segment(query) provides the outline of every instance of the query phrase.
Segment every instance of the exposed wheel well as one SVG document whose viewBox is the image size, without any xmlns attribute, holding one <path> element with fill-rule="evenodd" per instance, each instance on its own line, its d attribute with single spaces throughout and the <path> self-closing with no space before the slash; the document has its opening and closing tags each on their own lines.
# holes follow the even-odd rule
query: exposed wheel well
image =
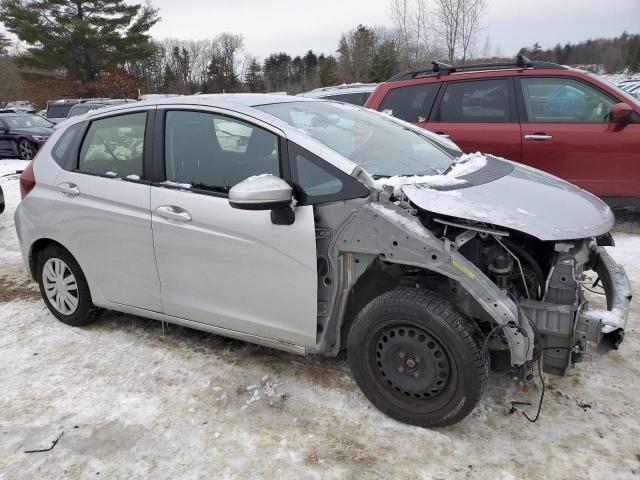
<svg viewBox="0 0 640 480">
<path fill-rule="evenodd" d="M 398 283 L 398 279 L 386 272 L 377 269 L 373 269 L 363 273 L 353 286 L 351 290 L 341 326 L 340 333 L 340 349 L 346 348 L 348 334 L 355 318 L 360 311 L 376 297 L 394 288 Z"/>
</svg>

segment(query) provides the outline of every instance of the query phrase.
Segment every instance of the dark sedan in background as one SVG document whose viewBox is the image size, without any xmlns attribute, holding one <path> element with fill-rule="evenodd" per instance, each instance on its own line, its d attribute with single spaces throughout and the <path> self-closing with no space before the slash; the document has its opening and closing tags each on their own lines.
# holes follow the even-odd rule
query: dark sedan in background
<svg viewBox="0 0 640 480">
<path fill-rule="evenodd" d="M 0 158 L 20 158 L 26 160 L 31 160 L 35 155 L 37 151 L 53 133 L 53 124 L 40 116 L 32 114 L 10 113 L 0 113 Z"/>
</svg>

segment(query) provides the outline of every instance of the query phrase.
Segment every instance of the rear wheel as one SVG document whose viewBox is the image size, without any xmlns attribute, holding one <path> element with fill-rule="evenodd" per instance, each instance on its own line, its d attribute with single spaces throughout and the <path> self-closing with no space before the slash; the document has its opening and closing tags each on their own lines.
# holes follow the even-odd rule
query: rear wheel
<svg viewBox="0 0 640 480">
<path fill-rule="evenodd" d="M 36 150 L 33 144 L 27 140 L 23 138 L 18 144 L 18 153 L 20 157 L 24 160 L 32 160 L 35 155 Z"/>
<path fill-rule="evenodd" d="M 426 427 L 440 427 L 457 423 L 471 412 L 481 397 L 488 375 L 488 359 L 482 352 L 480 332 L 475 323 L 459 312 L 446 300 L 428 292 L 414 289 L 405 289 L 388 292 L 376 298 L 359 313 L 349 334 L 348 343 L 349 363 L 357 383 L 367 398 L 382 412 L 401 422 Z"/>
<path fill-rule="evenodd" d="M 87 282 L 81 269 L 71 254 L 59 246 L 48 247 L 40 253 L 37 265 L 37 275 L 41 294 L 45 303 L 53 315 L 63 323 L 73 326 L 80 326 L 91 322 L 95 317 L 97 310 L 92 303 Z"/>
</svg>

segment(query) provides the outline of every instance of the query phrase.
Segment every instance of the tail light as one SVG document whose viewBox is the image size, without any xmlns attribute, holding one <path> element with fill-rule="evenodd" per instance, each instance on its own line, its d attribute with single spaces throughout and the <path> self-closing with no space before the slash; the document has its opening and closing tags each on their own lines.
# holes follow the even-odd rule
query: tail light
<svg viewBox="0 0 640 480">
<path fill-rule="evenodd" d="M 33 159 L 23 171 L 20 177 L 20 186 L 21 198 L 24 199 L 31 190 L 36 186 L 36 181 L 33 170 Z"/>
</svg>

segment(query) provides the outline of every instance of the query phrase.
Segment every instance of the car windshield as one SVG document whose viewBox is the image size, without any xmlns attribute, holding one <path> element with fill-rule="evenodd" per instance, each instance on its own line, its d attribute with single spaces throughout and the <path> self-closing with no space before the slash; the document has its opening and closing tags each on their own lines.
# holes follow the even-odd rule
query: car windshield
<svg viewBox="0 0 640 480">
<path fill-rule="evenodd" d="M 591 73 L 588 74 L 588 75 L 609 86 L 613 88 L 629 102 L 634 104 L 640 107 L 640 99 L 637 98 L 621 88 L 607 79 L 601 76 Z"/>
<path fill-rule="evenodd" d="M 46 127 L 50 128 L 54 125 L 48 121 L 37 115 L 29 114 L 22 114 L 18 115 L 14 115 L 3 117 L 3 119 L 8 125 L 11 129 L 27 128 L 36 127 Z"/>
<path fill-rule="evenodd" d="M 329 101 L 304 101 L 262 105 L 257 108 L 282 120 L 359 165 L 375 177 L 437 174 L 446 170 L 455 158 L 461 155 L 460 151 L 445 145 L 429 137 L 428 133 L 414 127 L 403 125 L 379 113 L 360 107 Z"/>
</svg>

